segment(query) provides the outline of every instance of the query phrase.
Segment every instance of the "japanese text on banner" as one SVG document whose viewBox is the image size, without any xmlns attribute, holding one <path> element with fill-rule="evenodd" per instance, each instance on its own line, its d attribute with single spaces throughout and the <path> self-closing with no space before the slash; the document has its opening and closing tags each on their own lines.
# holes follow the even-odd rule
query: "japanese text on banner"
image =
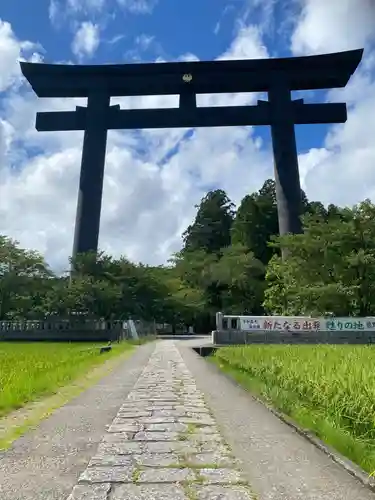
<svg viewBox="0 0 375 500">
<path fill-rule="evenodd" d="M 240 328 L 244 331 L 267 331 L 296 332 L 319 331 L 375 331 L 375 318 L 356 318 L 352 317 L 334 318 L 321 318 L 299 317 L 277 316 L 244 316 L 240 318 Z"/>
<path fill-rule="evenodd" d="M 262 317 L 241 317 L 240 319 L 241 329 L 247 331 L 267 330 L 270 331 L 288 331 L 292 332 L 305 331 L 318 331 L 322 330 L 322 323 L 320 318 L 298 317 L 264 316 Z"/>
</svg>

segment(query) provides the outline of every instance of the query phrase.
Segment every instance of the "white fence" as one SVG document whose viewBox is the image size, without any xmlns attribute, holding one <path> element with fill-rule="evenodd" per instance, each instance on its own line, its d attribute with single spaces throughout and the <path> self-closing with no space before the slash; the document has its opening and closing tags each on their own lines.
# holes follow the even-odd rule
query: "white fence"
<svg viewBox="0 0 375 500">
<path fill-rule="evenodd" d="M 71 320 L 55 320 L 35 321 L 31 320 L 19 321 L 0 321 L 0 340 L 62 340 L 66 341 L 73 340 L 91 341 L 116 340 L 131 338 L 135 340 L 148 335 L 155 335 L 157 332 L 155 322 L 150 322 L 139 320 L 112 320 L 108 321 L 85 318 L 77 319 L 75 318 Z"/>
</svg>

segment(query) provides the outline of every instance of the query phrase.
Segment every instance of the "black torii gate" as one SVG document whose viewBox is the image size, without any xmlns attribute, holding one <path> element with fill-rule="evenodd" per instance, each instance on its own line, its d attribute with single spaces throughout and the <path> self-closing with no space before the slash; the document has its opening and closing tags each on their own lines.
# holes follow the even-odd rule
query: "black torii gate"
<svg viewBox="0 0 375 500">
<path fill-rule="evenodd" d="M 301 194 L 294 124 L 343 123 L 347 120 L 346 103 L 305 104 L 303 99 L 292 101 L 291 91 L 345 87 L 362 59 L 363 49 L 351 51 L 306 57 L 255 60 L 107 65 L 57 65 L 21 62 L 21 69 L 38 97 L 87 97 L 87 107 L 77 107 L 73 112 L 37 112 L 36 125 L 37 131 L 53 131 L 84 130 L 84 137 L 73 251 L 73 256 L 90 251 L 97 252 L 99 232 L 107 133 L 108 129 L 128 129 L 262 125 L 271 125 L 275 171 L 276 191 L 280 234 L 301 233 Z M 196 107 L 196 94 L 240 92 L 268 92 L 268 101 L 258 101 L 256 106 Z M 110 106 L 110 96 L 171 95 L 179 95 L 179 108 L 163 109 L 142 109 L 122 110 L 119 105 Z"/>
</svg>

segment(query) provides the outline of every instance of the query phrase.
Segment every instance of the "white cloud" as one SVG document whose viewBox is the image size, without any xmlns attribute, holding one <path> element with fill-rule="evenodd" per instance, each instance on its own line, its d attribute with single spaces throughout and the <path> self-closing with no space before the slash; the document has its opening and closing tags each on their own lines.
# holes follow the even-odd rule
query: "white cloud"
<svg viewBox="0 0 375 500">
<path fill-rule="evenodd" d="M 354 83 L 352 93 L 355 98 L 349 111 L 348 120 L 345 124 L 333 127 L 325 142 L 324 147 L 318 150 L 311 150 L 300 158 L 300 169 L 306 173 L 304 181 L 308 196 L 318 198 L 325 203 L 333 202 L 340 205 L 350 205 L 358 202 L 366 198 L 375 199 L 375 147 L 373 133 L 375 126 L 375 83 L 372 79 L 366 87 L 361 85 L 361 79 L 357 80 L 359 87 L 357 92 Z"/>
<path fill-rule="evenodd" d="M 88 57 L 92 57 L 99 46 L 100 42 L 100 31 L 99 26 L 90 22 L 83 22 L 80 26 L 76 33 L 72 42 L 72 52 L 80 59 L 86 56 Z"/>
<path fill-rule="evenodd" d="M 230 13 L 231 13 L 236 10 L 234 5 L 226 5 L 220 16 L 219 20 L 216 23 L 215 27 L 213 31 L 215 35 L 218 35 L 219 31 L 220 32 L 223 19 Z"/>
<path fill-rule="evenodd" d="M 52 23 L 56 23 L 57 22 L 60 11 L 60 6 L 57 0 L 50 0 L 49 6 L 48 9 L 49 18 Z"/>
<path fill-rule="evenodd" d="M 78 12 L 79 11 L 91 12 L 92 11 L 98 11 L 102 10 L 105 5 L 106 1 L 107 0 L 67 0 L 67 5 L 68 9 Z"/>
<path fill-rule="evenodd" d="M 67 16 L 72 16 L 74 17 L 80 14 L 87 15 L 95 14 L 102 11 L 106 4 L 106 0 L 50 0 L 49 7 L 49 18 L 52 23 L 58 25 L 61 21 L 61 20 Z"/>
<path fill-rule="evenodd" d="M 294 55 L 313 54 L 348 50 L 367 46 L 375 37 L 375 2 L 371 0 L 302 0 L 302 8 L 291 41 L 291 48 Z"/>
<path fill-rule="evenodd" d="M 178 250 L 181 243 L 180 235 L 194 216 L 194 206 L 213 184 L 228 190 L 229 195 L 237 202 L 249 191 L 260 187 L 263 180 L 272 173 L 271 157 L 260 150 L 260 144 L 249 135 L 249 129 L 239 127 L 194 130 L 190 138 L 185 137 L 186 130 L 151 130 L 126 132 L 110 131 L 108 142 L 99 246 L 115 255 L 126 253 L 131 259 L 152 263 L 166 262 L 172 251 Z M 5 120 L 0 133 L 4 162 L 3 174 L 0 181 L 0 234 L 7 234 L 17 239 L 26 247 L 39 249 L 56 269 L 65 269 L 72 247 L 80 162 L 83 133 L 67 132 L 37 133 L 34 128 L 36 110 L 74 109 L 77 102 L 71 99 L 39 100 L 30 93 L 12 93 L 4 100 Z M 256 30 L 240 32 L 241 43 L 234 43 L 226 53 L 227 57 L 263 55 L 265 50 L 262 46 L 256 51 Z M 178 105 L 176 96 L 148 97 L 113 99 L 112 103 L 121 102 L 123 107 L 169 107 Z M 231 95 L 222 97 L 221 103 L 242 102 L 250 96 Z M 10 158 L 9 151 L 23 151 Z M 29 160 L 30 150 L 35 156 Z M 186 59 L 195 59 L 191 53 Z"/>
<path fill-rule="evenodd" d="M 19 84 L 21 74 L 19 60 L 34 60 L 41 57 L 36 51 L 41 49 L 38 45 L 26 40 L 22 42 L 18 40 L 13 32 L 10 23 L 0 20 L 0 93 L 5 91 L 13 85 Z"/>
<path fill-rule="evenodd" d="M 189 53 L 185 53 L 187 54 L 184 54 L 178 58 L 178 61 L 185 62 L 194 62 L 199 61 L 199 59 L 195 54 Z"/>
<path fill-rule="evenodd" d="M 125 35 L 121 34 L 114 36 L 108 40 L 107 41 L 108 44 L 112 45 L 116 44 L 125 38 Z"/>
<path fill-rule="evenodd" d="M 332 126 L 321 148 L 315 148 L 300 157 L 300 169 L 302 183 L 309 197 L 319 199 L 326 204 L 331 203 L 350 205 L 358 202 L 367 197 L 375 199 L 375 144 L 373 139 L 375 99 L 375 53 L 373 49 L 373 42 L 375 38 L 375 3 L 371 0 L 303 0 L 301 11 L 291 38 L 291 46 L 293 53 L 297 55 L 333 52 L 365 47 L 365 57 L 345 89 L 332 89 L 327 96 L 329 101 L 344 102 L 348 103 L 348 119 L 345 124 Z"/>
<path fill-rule="evenodd" d="M 77 20 L 83 21 L 88 19 L 97 22 L 101 22 L 105 25 L 109 17 L 115 17 L 118 9 L 130 14 L 151 14 L 158 3 L 158 0 L 50 0 L 48 9 L 49 19 L 54 26 L 58 27 L 66 21 Z"/>
<path fill-rule="evenodd" d="M 236 37 L 227 51 L 218 58 L 220 60 L 243 59 L 256 59 L 269 57 L 267 49 L 264 45 L 259 27 L 252 25 L 240 27 Z"/>
<path fill-rule="evenodd" d="M 142 50 L 147 50 L 154 41 L 155 39 L 155 37 L 150 35 L 144 34 L 140 34 L 142 35 L 137 36 L 135 40 L 136 45 Z"/>
<path fill-rule="evenodd" d="M 153 60 L 156 56 L 161 57 L 164 52 L 162 47 L 160 43 L 156 41 L 154 36 L 149 35 L 144 33 L 135 37 L 133 47 L 124 53 L 124 62 L 154 62 Z"/>
<path fill-rule="evenodd" d="M 14 136 L 14 129 L 9 123 L 5 121 L 0 119 L 0 183 L 2 178 L 5 174 L 7 164 L 6 164 L 8 156 L 10 152 L 10 147 L 12 140 Z"/>
<path fill-rule="evenodd" d="M 150 14 L 154 9 L 158 3 L 158 0 L 117 0 L 117 4 L 123 9 L 133 14 Z"/>
</svg>

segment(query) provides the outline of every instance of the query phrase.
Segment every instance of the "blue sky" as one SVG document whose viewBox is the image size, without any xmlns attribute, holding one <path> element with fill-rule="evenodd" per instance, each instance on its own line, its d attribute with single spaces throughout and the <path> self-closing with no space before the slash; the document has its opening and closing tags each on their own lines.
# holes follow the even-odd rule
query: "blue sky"
<svg viewBox="0 0 375 500">
<path fill-rule="evenodd" d="M 59 8 L 58 20 L 51 23 L 49 14 L 51 9 L 46 8 L 49 0 L 37 0 L 33 2 L 26 0 L 18 0 L 1 6 L 1 16 L 10 22 L 21 39 L 35 39 L 46 48 L 46 60 L 51 61 L 71 58 L 70 46 L 72 26 L 74 22 L 87 21 L 98 23 L 103 27 L 103 38 L 106 42 L 92 59 L 92 63 L 111 62 L 123 62 L 127 52 L 135 48 L 135 39 L 139 36 L 146 35 L 154 37 L 160 48 L 154 46 L 142 53 L 142 60 L 153 61 L 158 54 L 169 59 L 176 59 L 182 54 L 191 52 L 198 55 L 202 59 L 213 59 L 226 50 L 232 41 L 236 22 L 246 18 L 248 3 L 241 0 L 207 0 L 203 2 L 179 2 L 168 0 L 157 2 L 151 12 L 147 10 L 143 13 L 135 13 L 128 9 L 119 7 L 115 0 L 108 1 L 102 9 L 84 9 L 80 13 L 71 9 L 71 14 L 67 13 L 69 2 L 55 1 Z M 261 22 L 263 10 L 256 8 L 250 13 L 254 24 Z M 280 12 L 276 13 L 275 24 L 280 24 Z M 289 50 L 284 46 L 277 49 L 278 53 Z M 116 43 L 110 43 L 118 37 L 125 37 Z M 85 0 L 76 3 L 86 4 Z M 22 17 L 18 14 L 22 11 Z"/>
<path fill-rule="evenodd" d="M 303 96 L 308 102 L 347 101 L 349 106 L 349 122 L 340 126 L 310 125 L 296 127 L 302 185 L 311 199 L 319 199 L 325 203 L 353 204 L 367 197 L 373 198 L 375 187 L 375 148 L 373 139 L 375 98 L 375 3 L 371 0 L 225 0 L 186 1 L 164 0 L 16 0 L 0 3 L 0 233 L 16 238 L 24 246 L 40 250 L 54 267 L 64 266 L 71 251 L 82 141 L 82 133 L 36 133 L 35 114 L 38 110 L 75 109 L 76 100 L 38 100 L 20 74 L 18 59 L 50 63 L 89 64 L 167 61 L 194 59 L 205 60 L 296 56 L 365 48 L 365 58 L 346 89 L 315 93 L 307 91 Z M 230 129 L 173 130 L 110 132 L 108 144 L 100 242 L 101 248 L 116 255 L 124 253 L 133 259 L 153 263 L 164 262 L 181 244 L 180 235 L 194 215 L 194 206 L 209 188 L 218 187 L 225 189 L 237 205 L 246 193 L 260 188 L 265 179 L 273 175 L 269 128 L 234 127 Z M 157 97 L 114 99 L 124 107 L 175 106 L 176 97 Z M 259 96 L 238 94 L 229 96 L 204 96 L 205 105 L 253 104 Z"/>
<path fill-rule="evenodd" d="M 230 46 L 238 26 L 250 19 L 252 23 L 259 26 L 264 22 L 265 13 L 259 4 L 250 9 L 250 2 L 239 0 L 205 0 L 205 2 L 177 2 L 173 0 L 164 0 L 156 3 L 155 7 L 142 13 L 135 13 L 128 9 L 119 9 L 116 0 L 107 3 L 107 8 L 77 11 L 71 8 L 69 13 L 69 2 L 58 1 L 49 3 L 57 5 L 55 18 L 51 19 L 51 7 L 46 10 L 46 0 L 10 2 L 0 8 L 0 15 L 9 21 L 20 38 L 35 41 L 43 47 L 43 60 L 50 63 L 68 61 L 93 64 L 135 62 L 152 62 L 159 58 L 168 61 L 178 60 L 183 54 L 194 54 L 201 60 L 214 60 Z M 89 22 L 101 27 L 101 43 L 95 52 L 82 58 L 73 57 L 71 45 L 72 36 L 80 22 Z M 272 25 L 264 34 L 264 40 L 272 57 L 287 57 L 292 56 L 287 37 L 280 27 L 285 21 L 282 10 L 282 3 L 277 3 L 273 14 Z M 320 145 L 327 131 L 327 125 L 296 127 L 299 150 L 301 152 Z M 257 128 L 256 133 L 269 144 L 270 136 L 268 128 Z M 305 95 L 312 102 L 320 102 L 311 91 Z M 77 5 L 86 1 L 76 1 Z M 20 9 L 24 15 L 19 15 Z"/>
</svg>

